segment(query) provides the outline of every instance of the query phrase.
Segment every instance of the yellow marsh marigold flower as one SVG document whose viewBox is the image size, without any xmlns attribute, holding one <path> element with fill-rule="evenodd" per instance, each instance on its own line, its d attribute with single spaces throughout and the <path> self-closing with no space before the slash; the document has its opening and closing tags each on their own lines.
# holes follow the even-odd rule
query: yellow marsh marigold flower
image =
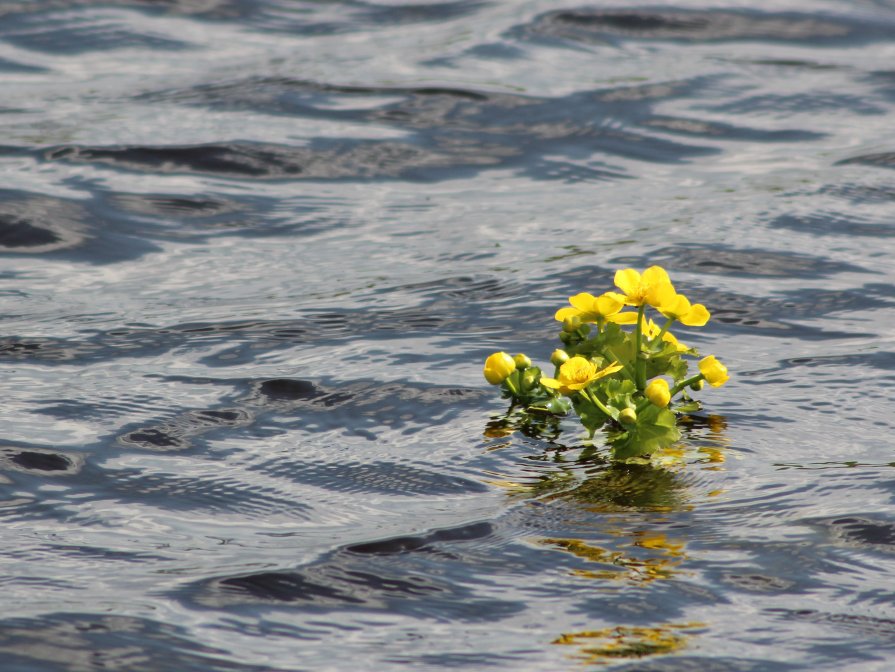
<svg viewBox="0 0 895 672">
<path fill-rule="evenodd" d="M 686 326 L 702 326 L 706 324 L 710 317 L 709 311 L 701 304 L 697 304 L 691 305 L 690 301 L 682 294 L 675 294 L 673 299 L 669 300 L 658 308 L 665 316 L 679 321 Z"/>
<path fill-rule="evenodd" d="M 516 364 L 513 358 L 505 352 L 495 352 L 486 359 L 483 371 L 484 376 L 488 383 L 495 385 L 502 383 L 516 368 Z"/>
<path fill-rule="evenodd" d="M 728 370 L 722 363 L 718 361 L 714 355 L 710 355 L 699 361 L 698 366 L 701 373 L 712 387 L 721 387 L 729 378 Z"/>
<path fill-rule="evenodd" d="M 652 340 L 659 334 L 661 330 L 652 319 L 642 321 L 642 333 L 647 339 Z M 689 350 L 689 347 L 679 342 L 677 338 L 668 330 L 662 335 L 662 341 L 671 344 L 675 347 L 677 352 L 685 352 Z"/>
<path fill-rule="evenodd" d="M 622 299 L 625 304 L 635 306 L 641 306 L 647 304 L 659 309 L 667 302 L 671 301 L 676 294 L 667 272 L 659 266 L 651 266 L 645 270 L 642 275 L 634 269 L 625 269 L 615 272 L 614 281 L 623 294 L 614 294 Z"/>
<path fill-rule="evenodd" d="M 610 364 L 599 371 L 591 361 L 580 356 L 574 356 L 560 366 L 557 379 L 542 377 L 539 382 L 546 387 L 558 390 L 561 394 L 569 395 L 573 392 L 581 390 L 594 381 L 621 370 L 623 366 L 617 363 Z"/>
<path fill-rule="evenodd" d="M 555 315 L 555 320 L 564 321 L 568 318 L 577 317 L 582 322 L 597 322 L 608 321 L 623 324 L 630 324 L 636 322 L 636 313 L 619 313 L 624 305 L 623 296 L 613 292 L 608 292 L 596 297 L 588 293 L 580 293 L 569 298 L 570 307 L 560 308 Z"/>
<path fill-rule="evenodd" d="M 669 386 L 666 380 L 662 378 L 656 378 L 648 384 L 644 392 L 645 396 L 656 406 L 663 408 L 669 404 L 671 397 Z"/>
</svg>

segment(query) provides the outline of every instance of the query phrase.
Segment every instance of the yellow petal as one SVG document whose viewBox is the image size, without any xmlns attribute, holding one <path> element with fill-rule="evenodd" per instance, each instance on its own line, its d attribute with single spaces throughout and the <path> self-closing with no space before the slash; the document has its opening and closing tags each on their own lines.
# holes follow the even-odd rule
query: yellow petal
<svg viewBox="0 0 895 672">
<path fill-rule="evenodd" d="M 684 325 L 691 326 L 703 326 L 710 320 L 710 312 L 701 304 L 694 304 L 686 314 L 681 316 L 680 320 Z"/>
<path fill-rule="evenodd" d="M 689 312 L 691 308 L 690 301 L 682 294 L 676 294 L 674 301 L 670 304 L 666 304 L 668 312 L 672 313 L 675 317 L 679 318 Z"/>
<path fill-rule="evenodd" d="M 593 304 L 596 310 L 601 316 L 606 317 L 613 315 L 619 312 L 624 304 L 624 297 L 615 293 L 605 293 L 595 299 Z"/>
<path fill-rule="evenodd" d="M 625 293 L 625 295 L 630 295 L 636 293 L 639 289 L 641 282 L 641 276 L 639 272 L 633 269 L 629 269 L 620 270 L 615 273 L 614 280 L 615 285 Z"/>
<path fill-rule="evenodd" d="M 677 294 L 673 286 L 670 282 L 660 282 L 649 286 L 646 297 L 647 303 L 660 310 L 666 310 L 669 305 L 674 305 L 679 300 L 678 297 L 689 303 L 683 295 Z"/>
<path fill-rule="evenodd" d="M 689 350 L 687 346 L 679 342 L 677 338 L 670 332 L 666 332 L 663 336 L 663 341 L 671 344 L 675 347 L 678 352 L 683 352 Z"/>
<path fill-rule="evenodd" d="M 580 316 L 582 312 L 578 309 L 573 307 L 565 307 L 558 310 L 555 314 L 555 319 L 561 322 L 565 320 L 566 318 L 574 316 Z"/>
<path fill-rule="evenodd" d="M 615 362 L 602 369 L 599 373 L 601 377 L 612 374 L 623 369 L 624 367 L 623 365 L 617 362 Z"/>
<path fill-rule="evenodd" d="M 607 321 L 624 325 L 636 324 L 637 320 L 637 312 L 627 311 L 629 312 L 622 312 L 606 317 Z"/>
<path fill-rule="evenodd" d="M 623 305 L 624 305 L 626 299 L 625 295 L 613 291 L 609 291 L 600 296 L 602 296 L 611 298 Z"/>
<path fill-rule="evenodd" d="M 698 366 L 701 372 L 709 384 L 714 387 L 721 387 L 729 378 L 728 370 L 722 363 L 718 361 L 714 355 L 710 355 L 699 361 Z"/>
<path fill-rule="evenodd" d="M 551 378 L 542 377 L 539 382 L 542 386 L 547 387 L 553 389 L 558 389 L 562 386 L 559 380 Z"/>
<path fill-rule="evenodd" d="M 666 380 L 658 378 L 650 382 L 644 391 L 644 395 L 655 405 L 659 407 L 666 407 L 670 401 L 671 396 L 669 386 Z"/>
<path fill-rule="evenodd" d="M 654 265 L 645 270 L 643 276 L 643 282 L 648 285 L 671 284 L 670 278 L 664 268 Z"/>
<path fill-rule="evenodd" d="M 516 368 L 516 364 L 512 357 L 504 352 L 495 352 L 486 359 L 483 370 L 483 374 L 489 384 L 497 385 L 503 382 Z"/>
<path fill-rule="evenodd" d="M 595 300 L 596 300 L 594 296 L 588 293 L 580 293 L 569 298 L 569 303 L 574 307 L 583 312 L 592 311 Z"/>
</svg>

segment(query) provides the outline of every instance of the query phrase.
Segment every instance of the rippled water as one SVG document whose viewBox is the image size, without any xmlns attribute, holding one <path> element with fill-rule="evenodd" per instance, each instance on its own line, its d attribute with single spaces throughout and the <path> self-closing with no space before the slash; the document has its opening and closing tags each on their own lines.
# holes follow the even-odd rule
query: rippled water
<svg viewBox="0 0 895 672">
<path fill-rule="evenodd" d="M 3 180 L 0 191 L 0 523 L 4 532 L 0 648 L 3 670 L 610 669 L 648 671 L 890 670 L 895 658 L 895 425 L 892 392 L 895 372 L 895 5 L 890 0 L 617 4 L 501 1 L 112 0 L 100 2 L 38 0 L 0 3 L 0 158 Z M 707 410 L 689 421 L 679 455 L 653 465 L 613 465 L 588 451 L 572 421 L 541 429 L 503 420 L 504 405 L 481 378 L 481 361 L 494 349 L 524 350 L 543 362 L 554 347 L 552 314 L 572 292 L 608 290 L 615 268 L 662 263 L 680 287 L 714 311 L 710 327 L 681 337 L 729 364 L 732 383 L 704 395 Z"/>
</svg>

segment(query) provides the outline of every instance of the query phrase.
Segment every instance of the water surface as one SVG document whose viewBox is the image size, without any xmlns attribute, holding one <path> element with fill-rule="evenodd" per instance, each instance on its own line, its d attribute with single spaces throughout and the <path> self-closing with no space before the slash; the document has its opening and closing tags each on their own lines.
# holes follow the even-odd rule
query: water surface
<svg viewBox="0 0 895 672">
<path fill-rule="evenodd" d="M 885 0 L 626 4 L 486 1 L 348 2 L 207 0 L 68 2 L 39 1 L 0 4 L 0 261 L 0 522 L 5 532 L 0 650 L 8 670 L 604 669 L 665 671 L 888 670 L 895 655 L 895 536 L 892 395 L 895 346 L 895 5 Z M 572 421 L 537 428 L 504 419 L 505 406 L 481 378 L 481 362 L 492 350 L 524 351 L 543 363 L 555 346 L 553 313 L 572 293 L 609 290 L 615 268 L 665 265 L 681 290 L 713 311 L 707 328 L 680 333 L 681 339 L 726 361 L 734 376 L 688 423 L 677 455 L 651 465 L 615 465 L 589 450 Z"/>
</svg>

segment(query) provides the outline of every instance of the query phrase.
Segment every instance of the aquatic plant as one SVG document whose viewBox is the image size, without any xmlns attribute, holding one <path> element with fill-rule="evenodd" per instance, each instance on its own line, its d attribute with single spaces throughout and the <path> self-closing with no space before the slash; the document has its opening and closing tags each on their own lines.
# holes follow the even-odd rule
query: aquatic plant
<svg viewBox="0 0 895 672">
<path fill-rule="evenodd" d="M 569 298 L 569 306 L 558 309 L 554 318 L 562 324 L 562 348 L 554 351 L 550 359 L 555 372 L 549 377 L 523 353 L 512 357 L 504 352 L 495 352 L 486 359 L 483 374 L 489 383 L 500 386 L 505 397 L 511 398 L 512 408 L 529 415 L 565 415 L 573 411 L 592 438 L 598 429 L 605 429 L 612 456 L 619 460 L 649 455 L 679 440 L 678 416 L 699 409 L 701 404 L 689 394 L 702 389 L 705 381 L 717 388 L 729 380 L 727 368 L 713 355 L 700 358 L 696 349 L 680 343 L 669 329 L 676 323 L 691 327 L 703 327 L 711 317 L 703 304 L 693 304 L 675 289 L 665 269 L 653 265 L 642 273 L 630 268 L 617 271 L 614 278 L 616 289 L 597 296 L 582 292 Z M 688 359 L 698 359 L 698 373 L 691 376 Z M 647 311 L 665 319 L 660 328 Z"/>
</svg>

